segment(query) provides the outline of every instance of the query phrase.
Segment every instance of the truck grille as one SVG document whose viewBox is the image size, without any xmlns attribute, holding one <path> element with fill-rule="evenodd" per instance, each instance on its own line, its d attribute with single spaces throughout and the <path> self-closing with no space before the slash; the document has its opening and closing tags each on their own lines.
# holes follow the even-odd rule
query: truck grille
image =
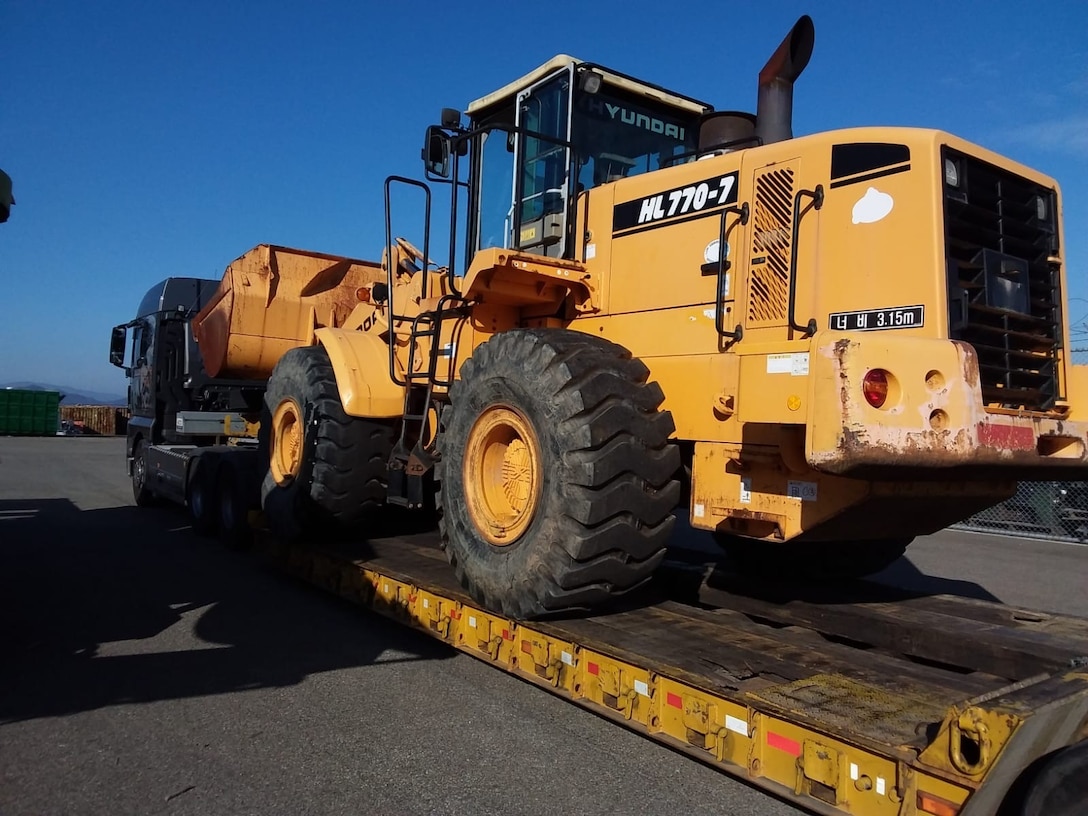
<svg viewBox="0 0 1088 816">
<path fill-rule="evenodd" d="M 1051 190 L 979 159 L 945 148 L 943 154 L 946 264 L 948 273 L 950 338 L 970 343 L 977 351 L 984 402 L 1006 408 L 1047 411 L 1059 397 L 1057 354 L 1062 336 L 1058 265 L 1047 260 L 1057 253 L 1056 194 Z"/>
</svg>

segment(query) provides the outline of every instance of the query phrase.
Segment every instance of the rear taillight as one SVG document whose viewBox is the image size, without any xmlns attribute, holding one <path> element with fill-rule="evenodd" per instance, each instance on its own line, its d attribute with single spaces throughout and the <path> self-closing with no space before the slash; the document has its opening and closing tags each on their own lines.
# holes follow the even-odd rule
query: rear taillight
<svg viewBox="0 0 1088 816">
<path fill-rule="evenodd" d="M 863 377 L 862 388 L 863 394 L 867 402 L 874 408 L 881 408 L 885 403 L 889 394 L 889 373 L 882 369 L 872 369 Z"/>
</svg>

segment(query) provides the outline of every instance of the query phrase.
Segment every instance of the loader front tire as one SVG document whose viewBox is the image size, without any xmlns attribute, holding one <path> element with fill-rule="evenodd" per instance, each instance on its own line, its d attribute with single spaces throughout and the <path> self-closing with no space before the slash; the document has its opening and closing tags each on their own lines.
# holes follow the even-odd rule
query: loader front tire
<svg viewBox="0 0 1088 816">
<path fill-rule="evenodd" d="M 602 339 L 557 328 L 504 331 L 480 345 L 462 367 L 451 389 L 440 438 L 439 488 L 441 542 L 460 582 L 477 601 L 504 615 L 524 619 L 573 608 L 594 608 L 645 583 L 661 560 L 674 523 L 672 512 L 679 499 L 679 451 L 668 440 L 674 428 L 671 414 L 659 410 L 664 395 L 657 383 L 647 383 L 649 370 L 625 349 Z"/>
<path fill-rule="evenodd" d="M 345 414 L 327 351 L 321 345 L 288 350 L 276 365 L 267 384 L 261 427 L 261 449 L 267 452 L 269 467 L 261 486 L 261 505 L 271 532 L 286 540 L 295 540 L 308 531 L 334 531 L 354 528 L 386 502 L 387 466 L 392 444 L 392 427 L 386 423 Z"/>
</svg>

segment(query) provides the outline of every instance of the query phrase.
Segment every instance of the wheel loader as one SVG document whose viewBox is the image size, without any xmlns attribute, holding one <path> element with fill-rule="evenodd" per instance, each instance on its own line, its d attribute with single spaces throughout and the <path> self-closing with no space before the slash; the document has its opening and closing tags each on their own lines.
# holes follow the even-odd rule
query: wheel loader
<svg viewBox="0 0 1088 816">
<path fill-rule="evenodd" d="M 268 524 L 277 534 L 295 539 L 340 525 L 360 530 L 395 506 L 437 514 L 443 548 L 464 588 L 485 606 L 516 619 L 601 605 L 645 583 L 663 558 L 680 507 L 695 529 L 710 531 L 741 570 L 773 579 L 836 580 L 877 572 L 901 556 L 913 537 L 933 532 L 1011 496 L 1018 480 L 1082 479 L 1088 471 L 1088 379 L 1070 363 L 1060 192 L 1053 179 L 945 132 L 903 127 L 869 127 L 792 136 L 792 93 L 814 47 L 814 24 L 803 16 L 759 72 L 756 113 L 725 110 L 596 64 L 561 55 L 460 111 L 447 109 L 424 136 L 424 181 L 391 176 L 386 182 L 384 279 L 358 286 L 351 316 L 336 325 L 313 326 L 313 343 L 284 352 L 268 379 L 262 427 L 269 465 L 260 494 Z M 394 237 L 390 201 L 400 190 L 421 196 L 427 206 L 421 247 Z M 432 188 L 448 192 L 449 229 L 431 246 Z M 225 369 L 245 367 L 247 351 L 227 331 L 215 343 Z"/>
</svg>

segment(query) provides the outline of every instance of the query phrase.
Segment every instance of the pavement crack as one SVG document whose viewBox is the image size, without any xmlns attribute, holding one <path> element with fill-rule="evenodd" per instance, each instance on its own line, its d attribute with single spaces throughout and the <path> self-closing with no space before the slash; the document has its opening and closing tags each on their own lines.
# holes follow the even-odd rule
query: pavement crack
<svg viewBox="0 0 1088 816">
<path fill-rule="evenodd" d="M 190 785 L 176 792 L 169 795 L 165 798 L 165 801 L 168 802 L 185 794 L 195 789 L 196 785 Z"/>
</svg>

